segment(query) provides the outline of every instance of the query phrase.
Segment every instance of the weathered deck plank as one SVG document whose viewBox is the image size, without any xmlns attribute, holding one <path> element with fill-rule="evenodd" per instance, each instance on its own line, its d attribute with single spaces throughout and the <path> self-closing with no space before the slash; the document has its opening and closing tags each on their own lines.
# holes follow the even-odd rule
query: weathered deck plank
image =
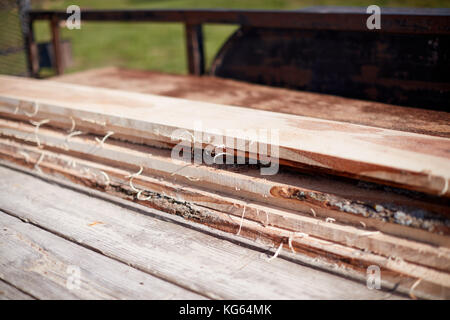
<svg viewBox="0 0 450 320">
<path fill-rule="evenodd" d="M 149 273 L 178 284 L 211 298 L 270 299 L 325 299 L 378 299 L 386 297 L 384 292 L 367 290 L 366 286 L 337 276 L 281 259 L 277 259 L 267 262 L 267 258 L 261 256 L 261 252 L 249 249 L 226 240 L 217 238 L 169 221 L 164 221 L 165 216 L 149 209 L 145 211 L 154 216 L 144 215 L 97 198 L 49 183 L 23 173 L 0 167 L 0 187 L 11 192 L 0 194 L 0 207 L 5 211 L 67 238 L 101 252 L 105 255 L 134 266 Z M 88 226 L 95 222 L 102 222 L 92 226 Z"/>
<path fill-rule="evenodd" d="M 40 299 L 203 299 L 203 297 L 114 260 L 36 227 L 0 211 L 0 250 L 2 258 L 0 262 L 0 277 L 17 287 Z M 79 270 L 80 282 L 78 286 L 76 278 L 77 274 L 71 274 Z"/>
<path fill-rule="evenodd" d="M 5 282 L 1 280 L 0 281 L 0 300 L 33 300 L 33 297 L 25 293 Z"/>
</svg>

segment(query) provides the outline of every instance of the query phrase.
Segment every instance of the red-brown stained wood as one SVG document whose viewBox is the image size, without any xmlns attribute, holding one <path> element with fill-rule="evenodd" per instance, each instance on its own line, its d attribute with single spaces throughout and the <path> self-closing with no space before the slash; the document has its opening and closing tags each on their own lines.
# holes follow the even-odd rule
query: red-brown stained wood
<svg viewBox="0 0 450 320">
<path fill-rule="evenodd" d="M 298 115 L 365 125 L 369 126 L 450 138 L 450 113 L 444 112 L 399 106 L 314 93 L 277 88 L 215 77 L 207 76 L 198 77 L 160 73 L 152 71 L 134 70 L 110 67 L 75 73 L 53 78 L 54 81 L 137 92 L 202 101 Z"/>
</svg>

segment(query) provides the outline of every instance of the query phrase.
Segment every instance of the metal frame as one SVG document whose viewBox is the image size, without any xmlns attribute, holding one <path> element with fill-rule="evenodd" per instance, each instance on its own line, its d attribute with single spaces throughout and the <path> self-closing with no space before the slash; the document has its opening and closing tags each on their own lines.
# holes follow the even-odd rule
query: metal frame
<svg viewBox="0 0 450 320">
<path fill-rule="evenodd" d="M 382 28 L 378 30 L 369 30 L 366 26 L 366 21 L 369 15 L 365 12 L 365 8 L 354 8 L 319 7 L 298 11 L 272 11 L 250 10 L 190 10 L 81 10 L 81 17 L 82 21 L 112 22 L 177 22 L 184 23 L 186 34 L 186 44 L 189 70 L 189 74 L 200 75 L 205 72 L 202 28 L 202 24 L 234 24 L 251 27 L 290 28 L 309 30 L 342 30 L 364 32 L 400 33 L 415 34 L 450 34 L 450 9 L 382 9 Z M 63 74 L 60 46 L 59 22 L 65 20 L 70 16 L 64 11 L 31 10 L 29 14 L 29 22 L 30 34 L 28 42 L 30 57 L 30 65 L 35 66 L 37 59 L 33 34 L 33 22 L 39 20 L 46 20 L 50 22 L 55 61 L 55 69 L 57 74 Z"/>
</svg>

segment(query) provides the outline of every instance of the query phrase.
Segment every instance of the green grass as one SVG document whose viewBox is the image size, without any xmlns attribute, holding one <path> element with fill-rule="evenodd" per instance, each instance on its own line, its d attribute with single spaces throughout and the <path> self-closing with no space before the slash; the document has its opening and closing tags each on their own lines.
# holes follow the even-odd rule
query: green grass
<svg viewBox="0 0 450 320">
<path fill-rule="evenodd" d="M 105 66 L 117 66 L 138 69 L 155 70 L 173 73 L 186 73 L 187 69 L 185 48 L 184 29 L 182 24 L 156 23 L 86 23 L 82 23 L 81 30 L 73 30 L 63 29 L 62 36 L 72 41 L 74 64 L 67 72 L 72 72 Z M 382 1 L 368 0 L 353 0 L 349 1 L 339 0 L 193 0 L 82 0 L 78 1 L 70 0 L 43 0 L 34 2 L 34 8 L 47 9 L 64 9 L 69 5 L 76 4 L 83 8 L 108 9 L 137 8 L 222 8 L 245 9 L 296 9 L 309 6 L 330 5 L 367 6 L 371 4 L 376 4 L 383 7 L 450 7 L 450 0 L 386 0 Z M 238 27 L 228 25 L 205 25 L 204 30 L 206 58 L 208 67 L 223 43 Z M 50 37 L 48 23 L 38 21 L 35 26 L 37 41 L 49 41 Z"/>
</svg>

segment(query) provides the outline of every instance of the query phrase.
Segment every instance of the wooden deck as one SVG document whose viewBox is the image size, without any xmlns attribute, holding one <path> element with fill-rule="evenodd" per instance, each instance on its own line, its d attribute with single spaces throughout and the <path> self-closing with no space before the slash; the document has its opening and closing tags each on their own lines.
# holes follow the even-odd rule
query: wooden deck
<svg viewBox="0 0 450 320">
<path fill-rule="evenodd" d="M 303 265 L 288 253 L 282 254 L 275 259 L 267 261 L 275 253 L 273 248 L 186 221 L 181 218 L 135 204 L 126 203 L 101 193 L 54 180 L 2 164 L 0 168 L 0 223 L 0 299 L 274 299 L 398 299 L 402 297 L 382 291 L 369 290 L 366 285 Z M 71 286 L 70 273 L 75 267 L 80 269 L 80 287 Z"/>
<path fill-rule="evenodd" d="M 363 278 L 358 282 L 321 269 L 320 265 L 284 250 L 275 259 L 269 260 L 278 248 L 215 229 L 102 192 L 71 183 L 66 179 L 54 178 L 59 174 L 46 175 L 0 160 L 0 167 L 0 246 L 0 299 L 405 299 L 388 291 L 368 289 Z M 449 113 L 393 106 L 384 104 L 268 87 L 209 77 L 182 76 L 111 68 L 105 68 L 52 78 L 56 81 L 155 94 L 285 113 L 450 138 Z M 80 286 L 73 286 L 73 270 L 80 270 Z"/>
</svg>

